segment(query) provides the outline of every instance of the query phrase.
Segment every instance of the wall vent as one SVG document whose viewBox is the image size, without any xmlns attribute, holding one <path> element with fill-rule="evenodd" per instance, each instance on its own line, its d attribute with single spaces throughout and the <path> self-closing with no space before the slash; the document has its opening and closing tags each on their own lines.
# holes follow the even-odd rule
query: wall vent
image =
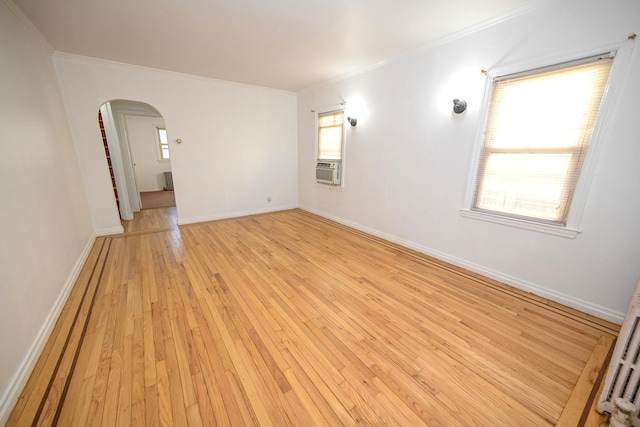
<svg viewBox="0 0 640 427">
<path fill-rule="evenodd" d="M 638 282 L 627 312 L 610 361 L 603 390 L 598 402 L 597 409 L 599 413 L 613 413 L 615 407 L 615 399 L 620 397 L 633 403 L 636 408 L 640 407 L 640 292 L 640 282 Z M 632 415 L 632 425 L 640 425 L 637 409 Z"/>
</svg>

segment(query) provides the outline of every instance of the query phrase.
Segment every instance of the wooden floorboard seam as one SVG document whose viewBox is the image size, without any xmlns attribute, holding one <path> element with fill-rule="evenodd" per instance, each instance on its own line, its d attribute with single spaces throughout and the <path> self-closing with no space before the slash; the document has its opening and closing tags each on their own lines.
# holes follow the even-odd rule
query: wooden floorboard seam
<svg viewBox="0 0 640 427">
<path fill-rule="evenodd" d="M 605 329 L 606 333 L 618 334 L 619 329 L 609 322 L 598 318 L 593 320 L 583 318 L 575 313 L 576 309 L 549 300 L 538 296 L 532 293 L 495 280 L 482 276 L 479 274 L 415 250 L 354 228 L 338 222 L 306 211 L 302 209 L 297 209 L 302 213 L 361 237 L 399 251 L 412 258 L 439 268 L 442 268 L 457 275 L 473 281 L 482 285 L 487 286 L 533 304 L 553 311 L 560 312 L 570 318 L 595 327 L 599 329 Z M 580 316 L 586 314 L 580 312 Z"/>
<path fill-rule="evenodd" d="M 63 410 L 67 413 L 68 407 L 65 407 L 65 400 L 73 401 L 74 391 L 69 392 L 76 369 L 81 379 L 82 362 L 76 367 L 85 340 L 92 317 L 94 306 L 101 290 L 108 278 L 109 265 L 117 249 L 113 239 L 117 239 L 124 244 L 123 238 L 145 235 L 153 235 L 184 230 L 208 224 L 199 223 L 129 232 L 119 235 L 105 237 L 101 244 L 98 255 L 87 280 L 72 322 L 65 337 L 66 329 L 60 338 L 65 340 L 59 354 L 52 359 L 56 364 L 31 426 L 35 426 L 49 419 L 52 425 L 65 424 Z M 319 221 L 355 236 L 383 246 L 396 253 L 395 258 L 402 266 L 406 261 L 402 262 L 403 256 L 411 257 L 416 267 L 421 266 L 444 271 L 451 275 L 474 283 L 510 297 L 507 301 L 514 303 L 519 300 L 532 305 L 530 309 L 525 309 L 527 315 L 534 313 L 542 313 L 546 310 L 554 315 L 543 320 L 562 317 L 606 333 L 617 335 L 618 331 L 613 324 L 589 315 L 581 316 L 579 311 L 545 299 L 525 291 L 483 276 L 409 248 L 300 209 L 295 209 L 300 215 L 297 225 L 303 225 L 312 221 Z M 583 410 L 574 406 L 576 418 L 580 418 L 578 425 L 584 425 L 594 405 L 600 385 L 606 372 L 611 353 L 616 339 L 606 354 L 606 359 L 592 379 L 592 389 L 584 389 L 588 398 Z M 239 218 L 230 218 L 209 222 L 214 223 L 237 220 Z M 56 394 L 65 381 L 56 403 Z M 265 213 L 251 216 L 273 215 L 275 213 Z M 587 375 L 586 366 L 582 376 Z M 351 237 L 344 242 L 353 242 Z M 222 291 L 228 291 L 225 286 Z M 37 402 L 34 398 L 34 407 Z M 331 230 L 329 236 L 334 234 Z"/>
<path fill-rule="evenodd" d="M 106 238 L 102 243 L 99 254 L 93 267 L 85 289 L 67 336 L 65 343 L 57 361 L 56 366 L 53 372 L 32 423 L 32 427 L 38 425 L 42 412 L 50 394 L 53 383 L 56 378 L 63 359 L 66 354 L 71 337 L 76 327 L 89 290 L 90 284 L 95 275 L 98 268 L 100 269 L 97 283 L 91 299 L 91 303 L 86 317 L 84 320 L 83 329 L 79 343 L 75 348 L 74 357 L 70 371 L 67 376 L 62 394 L 56 408 L 54 419 L 52 425 L 56 425 L 63 407 L 67 391 L 74 372 L 76 362 L 83 343 L 88 323 L 91 317 L 92 310 L 102 277 L 108 257 L 111 244 L 111 238 Z M 104 257 L 101 256 L 105 250 Z"/>
<path fill-rule="evenodd" d="M 617 340 L 617 338 L 615 338 L 612 343 L 599 371 L 588 399 L 584 408 L 578 425 L 585 426 L 588 419 L 597 406 L 598 394 L 603 383 L 605 375 L 606 375 Z"/>
<path fill-rule="evenodd" d="M 180 228 L 176 225 L 177 226 L 159 228 L 157 229 L 137 231 L 125 231 L 124 233 L 116 235 L 110 235 L 109 237 L 113 239 L 124 238 L 143 235 L 153 234 L 170 231 L 174 231 Z"/>
</svg>

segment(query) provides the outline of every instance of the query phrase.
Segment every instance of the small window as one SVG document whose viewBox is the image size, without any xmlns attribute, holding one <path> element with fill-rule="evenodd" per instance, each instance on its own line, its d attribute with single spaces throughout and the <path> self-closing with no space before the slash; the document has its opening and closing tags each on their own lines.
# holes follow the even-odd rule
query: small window
<svg viewBox="0 0 640 427">
<path fill-rule="evenodd" d="M 344 124 L 344 111 L 332 111 L 318 114 L 318 159 L 325 160 L 342 160 L 344 132 L 343 126 Z"/>
<path fill-rule="evenodd" d="M 565 226 L 574 193 L 606 87 L 613 58 L 608 54 L 568 64 L 499 77 L 493 80 L 489 102 L 487 121 L 478 166 L 472 203 L 472 210 L 561 226 Z"/>
<path fill-rule="evenodd" d="M 169 160 L 170 158 L 169 151 L 169 147 L 166 129 L 162 128 L 157 128 L 159 147 L 159 160 Z"/>
</svg>

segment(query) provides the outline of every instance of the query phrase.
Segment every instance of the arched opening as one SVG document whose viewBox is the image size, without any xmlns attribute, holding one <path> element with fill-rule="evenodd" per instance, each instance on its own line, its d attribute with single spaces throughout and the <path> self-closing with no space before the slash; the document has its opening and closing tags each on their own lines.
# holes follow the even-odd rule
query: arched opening
<svg viewBox="0 0 640 427">
<path fill-rule="evenodd" d="M 173 212 L 170 216 L 175 218 L 175 198 L 168 136 L 163 117 L 157 109 L 146 103 L 127 100 L 111 100 L 101 106 L 98 113 L 98 119 L 116 200 L 121 219 L 125 221 L 133 220 L 136 213 L 146 209 L 165 208 L 173 208 Z"/>
</svg>

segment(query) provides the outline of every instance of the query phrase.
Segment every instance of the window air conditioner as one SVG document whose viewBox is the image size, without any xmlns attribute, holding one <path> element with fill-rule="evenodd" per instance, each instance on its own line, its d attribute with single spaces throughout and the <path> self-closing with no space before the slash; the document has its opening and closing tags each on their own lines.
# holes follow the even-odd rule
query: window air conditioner
<svg viewBox="0 0 640 427">
<path fill-rule="evenodd" d="M 316 166 L 316 182 L 324 184 L 333 185 L 340 185 L 341 179 L 341 160 L 318 160 Z"/>
</svg>

